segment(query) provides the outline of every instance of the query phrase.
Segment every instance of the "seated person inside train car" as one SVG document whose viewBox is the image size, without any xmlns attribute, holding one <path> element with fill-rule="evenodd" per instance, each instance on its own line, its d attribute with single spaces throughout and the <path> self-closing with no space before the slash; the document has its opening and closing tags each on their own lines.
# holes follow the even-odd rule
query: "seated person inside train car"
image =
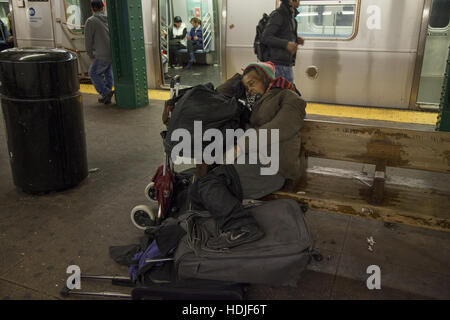
<svg viewBox="0 0 450 320">
<path fill-rule="evenodd" d="M 178 50 L 183 49 L 187 47 L 187 42 L 186 37 L 187 33 L 187 29 L 180 16 L 176 16 L 174 19 L 174 24 L 172 28 L 169 28 L 169 59 L 170 67 L 177 67 L 181 65 L 177 61 L 177 54 Z"/>
<path fill-rule="evenodd" d="M 10 34 L 7 27 L 0 18 L 0 51 L 2 51 L 4 50 L 12 47 L 10 39 Z"/>
<path fill-rule="evenodd" d="M 192 27 L 189 33 L 186 38 L 187 38 L 187 47 L 189 58 L 187 65 L 186 64 L 185 69 L 190 69 L 195 62 L 195 51 L 203 48 L 203 38 L 202 23 L 200 19 L 195 17 L 190 20 Z"/>
<path fill-rule="evenodd" d="M 301 138 L 300 133 L 305 115 L 306 103 L 292 84 L 282 77 L 275 78 L 275 66 L 271 63 L 252 63 L 245 68 L 243 76 L 237 75 L 216 89 L 217 93 L 230 96 L 230 91 L 234 97 L 242 98 L 242 84 L 251 108 L 251 113 L 245 126 L 249 129 L 254 129 L 258 132 L 263 129 L 279 129 L 279 141 L 266 141 L 265 145 L 258 140 L 256 149 L 263 147 L 272 150 L 273 143 L 278 145 L 278 155 L 271 154 L 271 159 L 277 158 L 279 171 L 266 175 L 262 174 L 262 163 L 252 164 L 246 162 L 241 165 L 238 158 L 233 164 L 218 164 L 210 165 L 202 164 L 197 166 L 196 180 L 189 189 L 189 200 L 195 209 L 206 210 L 215 218 L 221 231 L 218 237 L 211 238 L 206 245 L 211 249 L 230 248 L 258 240 L 264 236 L 264 232 L 249 211 L 244 210 L 242 199 L 259 199 L 283 188 L 292 190 L 301 179 L 305 177 L 306 167 L 306 162 L 301 153 Z M 248 143 L 242 147 L 238 144 L 228 150 L 226 157 L 231 149 L 232 157 L 246 157 L 248 153 L 255 152 L 255 148 Z M 167 115 L 163 115 L 163 120 L 167 125 Z M 268 133 L 266 137 L 270 137 L 272 133 Z"/>
</svg>

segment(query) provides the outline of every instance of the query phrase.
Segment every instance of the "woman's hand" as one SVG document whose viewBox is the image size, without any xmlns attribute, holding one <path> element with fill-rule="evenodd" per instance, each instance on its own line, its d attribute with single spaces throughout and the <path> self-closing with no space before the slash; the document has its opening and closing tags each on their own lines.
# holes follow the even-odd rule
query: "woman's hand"
<svg viewBox="0 0 450 320">
<path fill-rule="evenodd" d="M 304 45 L 304 38 L 301 37 L 297 37 L 297 44 L 302 45 Z"/>
<path fill-rule="evenodd" d="M 198 36 L 194 36 L 194 40 L 197 41 L 198 40 Z"/>
</svg>

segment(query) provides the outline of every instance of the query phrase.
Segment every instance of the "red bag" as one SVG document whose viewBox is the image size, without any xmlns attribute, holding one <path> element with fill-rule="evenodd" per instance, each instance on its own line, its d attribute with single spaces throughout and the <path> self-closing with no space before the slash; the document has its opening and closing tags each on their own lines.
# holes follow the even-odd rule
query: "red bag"
<svg viewBox="0 0 450 320">
<path fill-rule="evenodd" d="M 168 167 L 160 166 L 154 176 L 152 180 L 154 183 L 154 187 L 156 199 L 158 202 L 159 211 L 158 214 L 158 218 L 163 219 L 167 216 L 167 212 L 170 207 L 170 204 L 173 192 L 174 179 L 174 175 L 172 171 Z"/>
</svg>

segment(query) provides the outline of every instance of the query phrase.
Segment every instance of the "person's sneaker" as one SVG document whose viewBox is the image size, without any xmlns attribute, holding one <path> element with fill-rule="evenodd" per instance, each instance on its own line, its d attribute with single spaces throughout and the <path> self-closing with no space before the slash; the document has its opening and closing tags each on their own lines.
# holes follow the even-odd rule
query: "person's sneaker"
<svg viewBox="0 0 450 320">
<path fill-rule="evenodd" d="M 260 239 L 264 236 L 264 232 L 255 224 L 251 224 L 219 234 L 217 237 L 212 238 L 208 240 L 206 246 L 211 249 L 219 249 L 232 248 L 244 244 L 256 241 Z"/>
<path fill-rule="evenodd" d="M 104 103 L 105 99 L 106 98 L 102 96 L 101 98 L 98 98 L 98 102 L 100 103 Z"/>
<path fill-rule="evenodd" d="M 184 69 L 188 70 L 192 68 L 193 62 L 188 62 L 186 66 L 185 65 Z"/>
<path fill-rule="evenodd" d="M 104 99 L 103 103 L 107 105 L 111 103 L 113 95 L 114 95 L 114 91 L 113 90 L 109 92 L 104 98 Z"/>
</svg>

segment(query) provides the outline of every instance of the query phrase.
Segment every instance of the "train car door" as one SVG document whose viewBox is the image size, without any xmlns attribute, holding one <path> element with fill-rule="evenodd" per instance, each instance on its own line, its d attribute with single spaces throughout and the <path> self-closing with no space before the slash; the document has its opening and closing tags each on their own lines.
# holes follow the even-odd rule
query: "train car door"
<svg viewBox="0 0 450 320">
<path fill-rule="evenodd" d="M 90 62 L 85 50 L 84 37 L 84 25 L 86 21 L 92 14 L 91 7 L 91 0 L 62 0 L 59 5 L 56 21 L 58 26 L 56 34 L 57 38 L 57 46 L 75 52 L 78 58 L 79 66 L 80 79 L 87 79 Z"/>
<path fill-rule="evenodd" d="M 11 16 L 10 15 L 10 6 L 8 0 L 0 0 L 0 51 L 7 49 L 14 46 L 12 31 L 12 27 L 10 21 Z"/>
<path fill-rule="evenodd" d="M 450 0 L 433 0 L 431 8 L 427 30 L 425 48 L 423 59 L 417 103 L 419 106 L 430 105 L 437 108 L 440 102 L 441 95 L 444 76 L 446 68 L 446 64 L 449 53 L 450 39 Z"/>
<path fill-rule="evenodd" d="M 167 87 L 170 83 L 171 78 L 176 75 L 181 75 L 182 85 L 191 86 L 210 82 L 217 86 L 222 82 L 222 50 L 221 19 L 222 0 L 158 0 L 158 20 L 157 25 L 159 38 L 157 42 L 161 68 L 160 82 L 163 87 Z M 196 30 L 201 34 L 201 40 L 198 41 L 199 47 L 195 48 L 194 54 L 195 62 L 191 68 L 185 68 L 189 61 L 191 56 L 188 50 L 188 37 L 193 26 L 192 21 L 201 21 Z"/>
<path fill-rule="evenodd" d="M 55 37 L 54 20 L 53 1 L 49 0 L 19 0 L 10 2 L 12 9 L 13 18 L 14 22 L 15 40 L 18 47 L 56 47 Z"/>
</svg>

